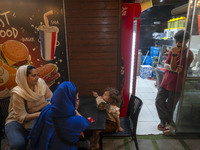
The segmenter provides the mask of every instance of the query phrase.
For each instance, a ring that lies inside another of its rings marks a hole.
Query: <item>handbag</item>
[[[80,138],[78,142],[69,142],[68,140],[64,139],[64,138],[61,134],[60,129],[59,129],[55,118],[52,118],[55,130],[58,137],[61,141],[63,143],[66,145],[71,146],[78,147],[78,150],[89,150],[90,148],[90,141],[82,137],[83,138]]]

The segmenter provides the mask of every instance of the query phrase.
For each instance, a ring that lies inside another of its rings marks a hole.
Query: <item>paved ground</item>
[[[158,130],[157,129],[157,125],[158,125],[160,121],[157,113],[155,103],[155,99],[157,95],[157,89],[155,86],[156,82],[155,80],[143,79],[138,76],[137,75],[136,84],[136,93],[135,95],[140,98],[143,102],[143,106],[140,113],[138,120],[137,131],[137,135],[146,135],[153,134],[155,135],[162,134],[162,132]]]
[[[145,135],[141,136],[137,136],[138,140],[139,149],[142,150],[200,150],[200,135],[176,135],[172,136],[156,135]],[[132,139],[128,137],[126,138],[104,138],[103,141],[103,150],[135,150],[135,146],[134,141],[130,140]],[[7,140],[3,139],[2,144],[8,143],[7,142]]]
[[[200,150],[200,134],[198,137],[197,135],[193,136],[189,135],[179,136],[171,136],[155,135],[152,135],[148,136],[138,136],[138,141],[139,149],[142,150]],[[103,142],[103,150],[133,150],[137,149],[135,147],[134,141],[131,141],[131,138],[124,138],[118,139],[114,138],[116,139],[104,139]]]

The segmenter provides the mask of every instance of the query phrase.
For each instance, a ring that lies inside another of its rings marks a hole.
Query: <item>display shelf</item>
[[[200,41],[199,43],[200,39],[200,35],[193,35],[191,36],[190,45],[190,49],[195,49],[199,50],[200,48]]]
[[[174,46],[175,44],[174,40],[166,39],[168,40],[160,39],[154,39],[155,41],[155,45],[158,46],[162,47],[162,45],[167,45]]]

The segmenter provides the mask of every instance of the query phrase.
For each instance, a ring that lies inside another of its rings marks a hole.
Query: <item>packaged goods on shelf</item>
[[[150,56],[153,56],[151,57],[155,56],[159,56],[159,49],[160,48],[151,46],[150,49]]]
[[[150,56],[143,55],[142,57],[142,61],[143,65],[152,65],[152,62],[153,58],[154,57]]]
[[[164,38],[162,39],[169,39],[173,40],[174,38],[174,36],[176,33],[177,32],[180,30],[186,29],[185,28],[186,17],[180,17],[178,18],[173,18],[168,21],[167,27],[168,28],[164,29]]]
[[[141,78],[146,79],[152,76],[152,66],[148,65],[141,65],[140,70],[140,76]]]
[[[171,29],[167,28],[165,29],[164,30],[164,38],[162,39],[169,39],[170,30]]]
[[[186,17],[180,17],[178,21],[178,28],[181,27],[185,27],[186,19]]]

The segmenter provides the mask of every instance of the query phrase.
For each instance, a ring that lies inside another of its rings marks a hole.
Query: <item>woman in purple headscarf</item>
[[[78,99],[78,95],[77,90],[74,84],[70,82],[63,82],[63,83],[59,85],[53,94],[52,101],[51,99],[52,104],[45,107],[42,111],[30,134],[29,138],[31,139],[31,149],[34,150],[57,150],[55,149],[64,150],[77,150],[77,147],[71,146],[69,146],[63,143],[59,138],[56,131],[55,130],[55,121],[58,128],[62,137],[66,140],[70,142],[77,142],[81,133],[82,132],[87,128],[89,124],[87,120],[78,113],[76,109],[76,103]]]

